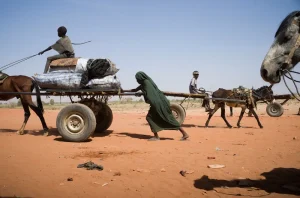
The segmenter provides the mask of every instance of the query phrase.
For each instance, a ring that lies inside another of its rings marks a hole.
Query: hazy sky
[[[84,0],[53,0],[49,1],[31,0],[13,0],[7,1],[1,0],[0,22],[2,26],[0,33],[0,54],[1,58],[0,65],[4,65],[19,59],[35,54],[57,41],[57,28],[62,25],[66,26],[68,30],[67,34],[73,42],[82,42],[92,40],[91,43],[74,47],[77,57],[92,58],[108,58],[115,62],[120,70],[117,74],[124,89],[136,88],[135,72],[143,71],[149,75],[163,91],[188,92],[188,87],[194,70],[198,70],[200,74],[197,85],[213,91],[221,87],[231,89],[240,85],[257,88],[264,85],[269,85],[260,78],[260,66],[273,41],[275,32],[283,18],[291,12],[300,9],[300,0],[180,0],[134,0],[130,1],[122,0],[116,1]],[[10,75],[25,75],[30,76],[43,72],[47,56],[57,54],[52,50],[4,71]],[[275,94],[289,93],[282,82],[274,87]],[[300,70],[298,65],[296,72]]]

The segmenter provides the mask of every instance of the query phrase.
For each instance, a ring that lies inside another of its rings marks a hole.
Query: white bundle
[[[88,82],[86,86],[90,87],[91,88],[104,88],[117,89],[121,87],[121,84],[117,76],[113,75],[110,75],[103,78],[97,79],[93,79]]]
[[[83,74],[87,69],[87,62],[91,59],[83,58],[78,58],[76,66],[70,66],[50,67],[49,72],[44,74],[37,75],[33,77],[37,82],[40,88],[47,89],[57,88],[58,89],[73,89],[80,88],[80,82]],[[110,66],[105,73],[103,78],[93,79],[88,82],[86,86],[90,88],[99,88],[100,90],[105,89],[105,90],[110,89],[117,89],[121,87],[119,79],[115,75],[119,70],[113,62],[108,59],[106,59],[110,64]]]
[[[81,79],[81,73],[74,73],[64,72],[66,73],[58,72],[53,72],[51,73],[41,74],[34,76],[33,77],[38,84],[40,88],[45,89],[51,89],[55,88],[66,89],[74,89],[79,88]]]
[[[40,88],[45,89],[76,89],[80,88],[81,75],[83,74],[79,73],[75,73],[65,72],[66,73],[58,72],[53,72],[51,73],[42,74],[34,76],[33,77],[35,81],[36,81]],[[100,79],[94,79],[90,80],[86,86],[90,88],[96,88],[103,91],[107,90],[118,89],[122,86],[121,85],[119,79],[114,75],[110,75]]]

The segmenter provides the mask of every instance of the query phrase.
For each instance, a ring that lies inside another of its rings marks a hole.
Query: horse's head
[[[262,99],[271,100],[273,99],[273,95],[272,86],[274,85],[269,85],[271,86],[263,86],[255,90],[256,89],[252,89],[253,91],[253,96],[257,99],[261,98]]]
[[[282,70],[291,70],[300,60],[300,47],[296,45],[297,41],[300,45],[300,11],[294,11],[287,16],[281,23],[275,35],[275,39],[264,59],[261,66],[260,72],[263,79],[267,82],[272,84],[279,83],[281,78]]]

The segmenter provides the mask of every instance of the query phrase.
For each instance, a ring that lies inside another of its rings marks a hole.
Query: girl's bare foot
[[[180,141],[184,141],[188,139],[189,138],[189,134],[188,136],[187,134],[183,136],[180,140]]]
[[[159,136],[157,139],[157,137],[153,137],[147,140],[150,141],[159,141],[160,140]]]
[[[154,137],[147,140],[150,141],[159,141],[160,139],[157,133],[154,133]]]

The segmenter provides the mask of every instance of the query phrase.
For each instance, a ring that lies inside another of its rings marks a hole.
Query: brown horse
[[[256,103],[259,99],[265,99],[270,100],[273,95],[273,91],[272,90],[270,85],[270,87],[266,86],[264,86],[258,89],[252,89],[252,91],[253,103],[246,103],[228,102],[220,100],[221,101],[213,100],[213,102],[215,105],[214,110],[210,111],[208,119],[206,122],[205,127],[208,127],[209,122],[214,113],[220,108],[221,108],[221,116],[229,128],[233,128],[232,127],[228,122],[226,119],[225,114],[225,104],[230,107],[238,107],[242,108],[237,125],[240,129],[240,123],[246,109],[250,109],[248,110],[253,114],[257,121],[260,128],[263,128],[255,111],[254,110]],[[220,88],[217,91],[213,92],[212,97],[215,98],[234,99],[241,100],[241,98],[237,97],[232,90],[228,90]]]
[[[24,133],[24,129],[28,120],[30,116],[30,112],[29,107],[33,110],[40,119],[43,127],[45,137],[46,136],[48,135],[48,128],[44,119],[43,114],[44,111],[41,99],[40,94],[39,88],[37,84],[32,78],[25,76],[20,75],[18,76],[8,76],[0,86],[0,93],[11,92],[32,92],[34,88],[35,88],[37,96],[37,106],[33,103],[31,95],[14,94],[0,95],[0,100],[9,100],[15,97],[20,98],[25,113],[24,116],[24,121],[21,127],[17,132],[17,134],[23,135]]]

